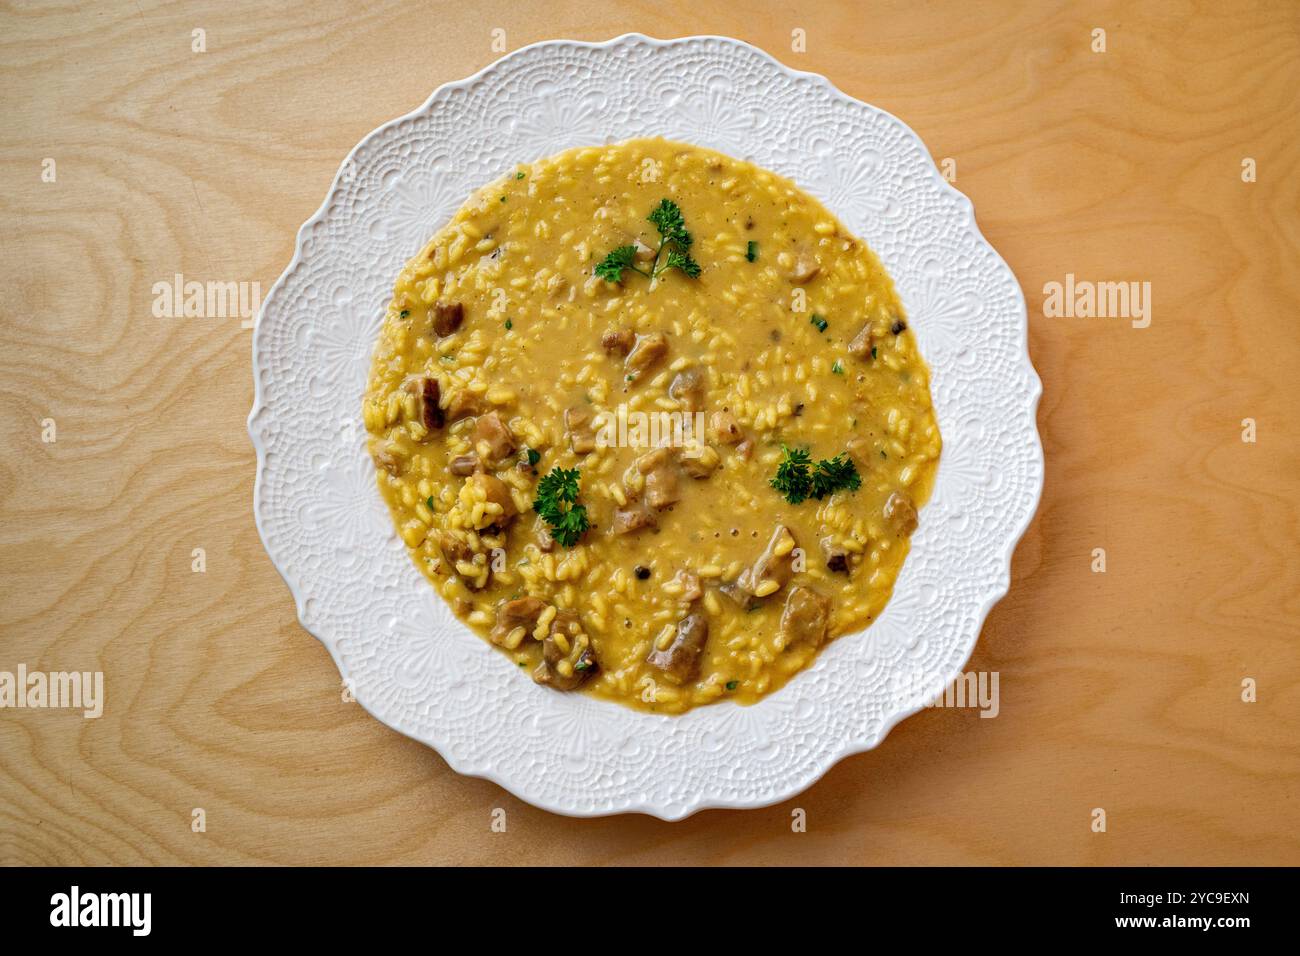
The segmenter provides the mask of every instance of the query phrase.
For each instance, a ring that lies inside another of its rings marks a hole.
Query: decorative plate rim
[[[907,124],[886,111],[848,95],[820,73],[792,69],[759,47],[732,37],[704,34],[664,40],[632,31],[601,42],[553,38],[529,44],[500,57],[469,77],[441,84],[419,106],[374,128],[351,149],[337,171],[319,208],[299,227],[291,260],[262,301],[255,320],[252,335],[253,404],[246,424],[257,457],[252,506],[256,525],[269,558],[291,591],[300,625],[326,647],[345,682],[348,676],[335,639],[312,626],[305,609],[311,583],[293,577],[267,530],[263,509],[269,453],[258,420],[267,408],[260,369],[263,357],[260,333],[268,309],[284,292],[284,286],[304,261],[304,244],[313,227],[325,220],[345,174],[361,151],[391,128],[426,115],[454,91],[472,87],[513,61],[546,47],[600,51],[638,43],[660,48],[706,42],[739,47],[756,54],[786,76],[819,84],[841,101],[862,106],[896,123],[926,157],[931,156],[923,141]],[[670,807],[645,799],[598,806],[575,806],[525,792],[507,768],[493,765],[471,767],[450,748],[410,732],[378,712],[357,694],[357,700],[377,721],[436,750],[456,773],[488,779],[523,800],[551,812],[574,817],[596,817],[627,812],[639,812],[669,821],[684,819],[703,809],[755,809],[782,802],[808,789],[843,759],[878,747],[898,723],[925,708],[923,703],[906,704],[885,715],[876,734],[865,739],[843,739],[817,766],[795,778],[785,779],[760,796],[732,800],[721,797],[697,797]],[[971,200],[945,180],[931,159],[927,172],[942,191],[957,199],[977,243],[992,256],[995,268],[1004,271],[1016,293],[1020,371],[1027,374],[1030,387],[1027,409],[1034,430],[1030,465],[1036,466],[1030,504],[1001,542],[996,578],[976,608],[974,634],[949,680],[961,673],[972,654],[990,610],[1009,592],[1012,555],[1039,508],[1044,478],[1044,457],[1036,419],[1043,388],[1028,350],[1028,314],[1023,292],[1010,267],[979,230]],[[372,343],[367,343],[367,365]]]

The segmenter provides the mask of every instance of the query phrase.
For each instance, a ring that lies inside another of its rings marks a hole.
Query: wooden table
[[[318,4],[276,13],[259,3],[172,4],[140,2],[0,13],[0,83],[4,121],[0,239],[0,516],[0,670],[103,670],[108,704],[97,721],[59,710],[0,710],[0,863],[647,863],[1300,864],[1300,612],[1297,370],[1300,366],[1300,9],[1293,3],[870,3],[574,2]],[[524,805],[491,783],[456,776],[433,751],[389,731],[345,699],[329,656],[297,623],[290,595],[264,553],[250,514],[254,459],[244,426],[251,400],[250,333],[237,318],[156,318],[154,284],[173,279],[272,284],[290,258],[297,226],[317,208],[344,155],[369,129],[420,104],[436,85],[474,73],[506,49],[557,36],[596,40],[626,32],[732,34],[907,120],[975,202],[982,229],[1020,277],[1030,309],[1030,349],[1046,386],[1040,416],[1048,471],[1041,509],[1016,555],[1010,594],[990,615],[970,668],[1000,674],[1000,716],[982,720],[975,709],[933,709],[903,723],[876,751],[844,761],[801,797],[759,812],[704,812],[676,825],[636,816],[573,822]],[[1152,322],[1044,316],[1044,285],[1075,280],[1151,282]],[[794,809],[806,811],[807,833],[791,832]],[[505,809],[506,833],[492,832],[494,809]],[[1094,548],[1105,548],[1106,572],[1093,572]],[[1094,808],[1106,811],[1106,832],[1093,832]],[[1242,441],[1245,418],[1256,422],[1257,441]],[[793,30],[805,30],[806,52],[792,50]]]

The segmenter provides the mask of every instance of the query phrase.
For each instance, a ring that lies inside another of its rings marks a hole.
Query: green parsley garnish
[[[811,468],[811,459],[808,451],[803,449],[791,449],[782,444],[783,458],[778,466],[776,475],[768,484],[783,495],[790,504],[798,504],[806,499],[811,482],[810,472]]]
[[[818,328],[819,331],[825,333],[829,323],[824,317],[815,313],[811,316],[810,323]]]
[[[551,536],[565,548],[573,547],[590,525],[584,505],[578,504],[580,473],[578,469],[566,469],[558,467],[553,469],[539,481],[534,509],[550,527]]]
[[[782,444],[783,457],[778,466],[776,476],[768,483],[791,504],[798,504],[810,497],[819,500],[839,490],[857,490],[862,483],[853,460],[843,453],[831,459],[822,459],[814,464],[808,451],[804,449],[792,449]]]
[[[615,248],[594,268],[594,275],[611,282],[621,282],[624,270],[630,270],[653,280],[670,269],[677,269],[690,278],[698,278],[702,269],[688,253],[694,239],[685,227],[681,211],[674,202],[664,197],[656,208],[647,216],[647,220],[655,225],[662,237],[647,270],[635,266],[637,248],[634,244]]]
[[[525,178],[525,174],[522,170],[516,173],[515,178],[517,180],[521,180]]]
[[[758,250],[758,242],[754,240],[747,241],[746,253],[745,256],[747,261],[752,262],[756,261]]]
[[[871,357],[873,360],[877,358],[877,347],[873,346],[871,350]]]
[[[530,466],[535,466],[541,458],[540,452],[530,447],[525,449],[526,459]]]
[[[823,459],[816,464],[812,476],[810,495],[817,500],[842,489],[856,491],[861,485],[861,478],[852,459],[844,452],[831,459]]]
[[[507,201],[507,197],[503,194],[500,198],[500,202],[504,203]]]
[[[831,370],[833,374],[842,375],[844,372],[841,361],[837,359],[833,364]]]
[[[591,666],[591,662],[585,659],[580,661],[574,665],[574,670],[580,672],[588,670]]]
[[[725,686],[728,691],[734,691],[738,686],[738,681],[734,680],[726,682]]]
[[[400,313],[400,318],[405,318],[410,315],[410,311],[406,309],[402,309]]]
[[[504,324],[504,328],[507,330],[511,330],[513,328],[513,324],[511,319],[507,319]]]
[[[435,510],[434,502],[432,496],[429,496],[426,500],[426,504],[431,511]]]

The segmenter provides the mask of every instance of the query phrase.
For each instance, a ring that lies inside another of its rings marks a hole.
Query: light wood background
[[[1300,366],[1300,6],[1293,2],[1005,3],[568,2],[166,3],[142,1],[85,6],[20,3],[0,11],[0,442],[0,669],[104,670],[108,708],[97,722],[63,711],[0,710],[0,862],[21,864],[274,863],[647,863],[1300,864],[1300,721],[1297,374]],[[759,812],[704,812],[675,825],[635,816],[573,822],[526,806],[489,782],[456,776],[439,757],[345,703],[329,656],[297,623],[289,593],[265,555],[250,515],[254,459],[244,426],[251,399],[250,334],[237,319],[154,319],[151,285],[171,277],[273,284],[346,153],[368,131],[491,61],[495,26],[512,49],[543,38],[718,33],[741,37],[908,121],[938,158],[951,157],[985,233],[1020,277],[1030,309],[1030,349],[1046,386],[1040,416],[1048,472],[1041,510],[1016,554],[1011,592],[990,616],[970,668],[1000,672],[1001,716],[987,721],[971,710],[932,710],[903,723],[877,751],[846,760],[801,797]],[[1152,282],[1153,323],[1043,317],[1043,284],[1063,277]],[[792,809],[807,811],[807,833],[791,833]],[[207,573],[191,573],[193,548],[206,549]],[[1241,702],[1242,679],[1257,681],[1258,702]],[[489,831],[496,807],[507,810],[507,833]],[[1241,441],[1242,419],[1256,419],[1258,442]],[[1244,157],[1257,160],[1258,182],[1241,181]],[[206,810],[207,832],[190,832],[194,807]],[[1106,548],[1107,573],[1089,570],[1096,547]],[[1090,832],[1096,807],[1107,811],[1107,833]],[[1095,27],[1107,30],[1107,52],[1090,50]],[[57,182],[41,182],[43,159],[56,160]],[[43,419],[57,422],[57,442],[41,442]],[[193,29],[206,30],[206,53],[191,52]],[[793,29],[806,30],[807,52],[791,51]]]

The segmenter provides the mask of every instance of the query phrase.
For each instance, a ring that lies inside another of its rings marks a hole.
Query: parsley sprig
[[[791,504],[798,504],[810,497],[819,500],[839,490],[857,491],[861,484],[861,478],[852,459],[844,452],[830,459],[823,459],[814,463],[806,449],[792,448],[782,445],[783,457],[778,466],[776,474],[768,483]]]
[[[578,503],[580,473],[578,469],[565,469],[557,466],[541,479],[538,485],[534,508],[548,525],[552,537],[564,547],[572,548],[590,525],[585,506]]]
[[[647,220],[655,225],[661,236],[660,242],[648,269],[642,269],[635,265],[637,249],[634,244],[615,248],[595,267],[594,274],[611,282],[621,282],[624,270],[630,270],[652,280],[670,269],[677,269],[691,279],[700,276],[701,268],[688,252],[694,239],[686,228],[680,208],[671,199],[663,198],[655,209],[647,216]]]

